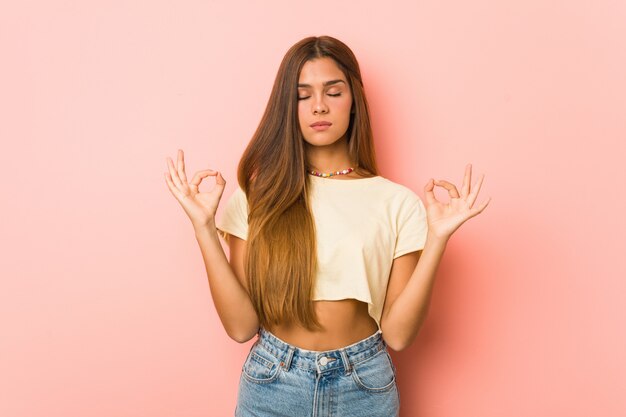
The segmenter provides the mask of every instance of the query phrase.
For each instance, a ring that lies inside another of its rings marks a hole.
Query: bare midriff
[[[379,329],[376,322],[368,313],[368,304],[355,299],[346,299],[333,301],[315,301],[314,304],[318,319],[324,330],[309,330],[298,324],[275,325],[268,328],[268,330],[282,340],[290,344],[303,349],[320,351],[337,349],[353,344],[374,334]]]

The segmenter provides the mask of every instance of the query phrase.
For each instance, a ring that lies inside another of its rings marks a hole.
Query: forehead
[[[326,81],[339,79],[346,81],[346,78],[340,68],[332,58],[326,57],[318,58],[305,62],[301,70],[298,83],[315,85],[316,84],[321,84]]]

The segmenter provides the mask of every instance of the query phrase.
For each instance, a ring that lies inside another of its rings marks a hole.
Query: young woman
[[[219,219],[215,216],[226,182],[219,171],[209,169],[198,172],[187,182],[182,149],[178,151],[176,167],[168,156],[166,183],[191,220],[205,262],[212,298],[228,336],[242,344],[257,335],[242,368],[235,416],[398,416],[399,402],[395,367],[386,347],[399,351],[411,345],[426,315],[436,271],[450,235],[464,222],[483,211],[489,201],[475,205],[484,175],[471,187],[471,165],[467,165],[461,191],[448,181],[431,179],[424,188],[427,208],[413,191],[378,174],[368,108],[357,59],[347,45],[330,36],[306,37],[290,48],[282,61],[264,115],[240,161],[237,172],[238,186],[230,197]],[[200,181],[209,176],[216,176],[216,185],[211,191],[199,193]],[[451,200],[445,204],[434,198],[434,186],[445,187]],[[228,262],[220,242],[220,235],[231,248]]]

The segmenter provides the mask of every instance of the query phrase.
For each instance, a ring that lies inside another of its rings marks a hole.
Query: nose
[[[313,104],[313,113],[316,114],[324,114],[328,112],[328,108],[326,104],[323,99],[317,99]]]

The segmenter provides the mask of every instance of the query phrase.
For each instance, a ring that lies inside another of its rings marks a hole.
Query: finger
[[[196,172],[192,179],[189,183],[190,186],[198,187],[200,184],[203,178],[205,178],[210,175],[212,176],[216,175],[216,171],[215,170],[207,169],[208,170],[204,170]]]
[[[489,197],[485,202],[481,204],[478,208],[472,209],[471,213],[470,218],[475,216],[481,213],[487,206],[491,200],[491,197]]]
[[[447,181],[443,180],[435,180],[436,185],[440,186],[448,190],[448,192],[451,198],[459,198],[459,194],[457,189],[455,185]]]
[[[476,199],[482,185],[485,176],[483,173],[474,186],[472,187],[472,191],[469,195],[467,201],[469,205],[469,207],[472,207]]]
[[[219,185],[224,186],[226,185],[226,181],[225,180],[222,176],[220,172],[218,170],[217,174],[218,174],[216,178],[216,183]]]
[[[175,198],[180,201],[182,198],[180,191],[173,182],[171,176],[169,172],[165,172],[164,174],[166,182],[170,191]]]
[[[183,150],[179,148],[178,153],[178,159],[177,168],[179,176],[182,182],[187,183],[187,180],[185,172],[184,159]]]
[[[218,170],[216,178],[216,187],[218,188],[219,192],[218,198],[221,199],[223,193],[225,188],[226,182],[224,178],[222,177],[220,172]]]
[[[434,180],[431,178],[424,188],[425,199],[426,199],[428,205],[435,203],[439,202],[438,201],[435,196],[433,191],[434,189]]]
[[[183,190],[183,185],[180,179],[174,166],[173,162],[170,157],[166,157],[166,160],[168,165],[169,171],[172,181],[179,190]]]
[[[467,164],[466,166],[464,178],[463,183],[461,189],[461,195],[464,199],[468,196],[470,190],[471,178],[472,165],[471,164]]]

